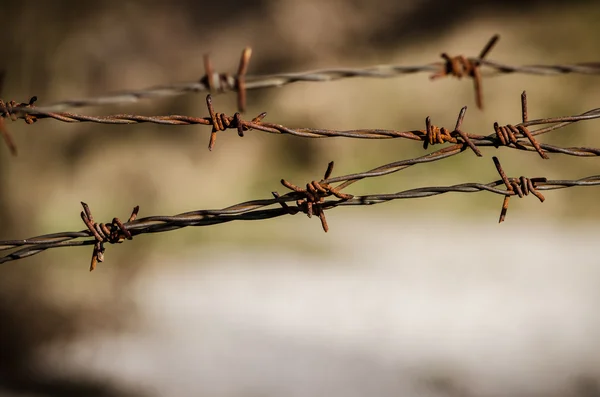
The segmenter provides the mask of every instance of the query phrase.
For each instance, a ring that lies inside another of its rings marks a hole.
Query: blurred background
[[[548,192],[542,206],[535,198],[513,199],[505,224],[497,224],[502,197],[485,193],[444,195],[432,198],[398,201],[371,207],[340,208],[328,213],[330,232],[324,235],[317,220],[299,215],[265,221],[227,224],[138,237],[122,245],[107,246],[106,261],[89,274],[90,247],[55,250],[0,266],[0,395],[13,396],[367,396],[600,396],[599,314],[600,274],[597,252],[598,191],[592,187]],[[600,3],[593,1],[478,1],[446,2],[441,0],[301,1],[28,1],[2,2],[3,52],[0,67],[7,72],[1,98],[25,103],[35,94],[39,104],[201,78],[204,74],[202,55],[210,52],[216,71],[235,73],[242,48],[254,48],[248,74],[292,72],[329,67],[363,67],[376,64],[420,64],[438,61],[440,53],[476,55],[495,32],[502,37],[488,58],[510,64],[558,64],[600,60]],[[329,160],[336,161],[335,175],[354,173],[424,153],[420,144],[407,141],[312,140],[250,132],[242,140],[232,131],[220,133],[215,150],[207,151],[208,126],[113,126],[40,121],[33,125],[7,122],[20,150],[17,158],[0,146],[0,239],[13,239],[82,228],[79,201],[88,202],[98,222],[127,217],[133,205],[140,205],[140,216],[169,215],[199,209],[221,208],[250,199],[268,198],[283,177],[299,185],[320,178]],[[248,92],[248,117],[267,110],[267,120],[291,127],[421,129],[428,115],[436,125],[452,127],[462,105],[470,106],[462,129],[472,133],[491,134],[493,122],[516,124],[520,118],[520,93],[527,90],[530,119],[581,113],[599,106],[598,76],[548,76],[504,75],[483,80],[485,112],[475,108],[471,81],[449,78],[431,82],[426,73],[391,79],[348,79],[330,83],[304,83]],[[598,173],[597,159],[554,155],[546,162],[533,153],[488,149],[480,159],[469,153],[352,185],[348,194],[391,193],[414,187],[497,180],[491,156],[498,155],[509,176],[545,176],[551,179],[576,179]],[[207,116],[204,93],[123,105],[75,110],[90,115],[122,114]],[[543,136],[540,141],[561,145],[598,147],[597,122],[589,120]],[[235,93],[213,98],[217,112],[235,113]]]

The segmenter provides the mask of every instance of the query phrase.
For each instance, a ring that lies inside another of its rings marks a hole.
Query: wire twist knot
[[[98,262],[103,262],[105,249],[104,243],[108,243],[112,244],[121,243],[126,239],[131,240],[133,236],[124,223],[118,218],[113,218],[112,222],[108,224],[94,222],[89,206],[85,203],[81,202],[84,210],[81,213],[81,218],[96,241],[95,243],[90,266],[90,271],[94,270]],[[135,206],[127,222],[131,222],[135,220],[139,210],[139,206]]]
[[[503,222],[505,219],[510,199],[512,195],[516,195],[520,198],[522,198],[530,193],[537,197],[541,202],[545,202],[545,197],[536,188],[536,184],[542,182],[546,182],[547,178],[543,177],[529,178],[522,176],[518,178],[508,178],[503,170],[497,157],[494,156],[493,159],[495,166],[505,185],[508,193],[504,198],[500,216],[499,223]]]
[[[465,143],[478,157],[482,156],[481,152],[477,146],[471,141],[468,134],[461,130],[462,123],[466,113],[467,108],[465,105],[460,112],[454,130],[452,131],[444,127],[440,127],[434,126],[431,122],[430,117],[426,117],[426,127],[425,134],[423,148],[427,149],[429,145],[440,144],[447,142],[458,143]],[[458,140],[456,136],[461,138],[462,142]]]
[[[251,130],[250,124],[255,124],[260,122],[268,113],[264,112],[255,117],[250,123],[242,119],[240,113],[236,112],[233,117],[227,115],[223,113],[215,112],[212,102],[212,96],[209,94],[206,99],[207,106],[212,124],[212,129],[208,147],[212,151],[216,142],[217,132],[229,129],[237,129],[238,135],[243,138],[244,132]]]
[[[331,175],[334,165],[333,161],[329,163],[323,179],[320,181],[314,181],[307,183],[306,188],[299,187],[291,183],[284,179],[281,180],[281,184],[301,196],[296,202],[297,209],[290,208],[286,203],[280,202],[283,208],[287,209],[291,213],[296,213],[300,211],[304,213],[310,218],[314,215],[319,217],[324,231],[327,232],[329,229],[324,212],[325,208],[322,206],[325,202],[325,198],[329,197],[333,195],[341,200],[351,200],[354,196],[350,194],[341,193],[338,188],[333,187],[329,183],[325,182]],[[277,199],[279,196],[275,191],[273,194]]]
[[[441,57],[445,60],[440,71],[430,76],[432,80],[450,75],[459,78],[459,79],[465,76],[473,78],[474,83],[474,87],[476,99],[476,103],[479,109],[483,109],[482,78],[480,70],[480,61],[486,57],[499,39],[499,35],[494,35],[488,42],[480,53],[478,58],[474,59],[468,58],[462,55],[452,57],[446,53],[442,53]]]
[[[538,154],[544,159],[550,159],[546,153],[541,147],[535,138],[527,128],[527,127],[520,125],[514,126],[509,124],[505,126],[500,126],[496,121],[494,124],[494,129],[497,137],[500,143],[505,146],[510,146],[511,144],[515,146],[519,146],[519,141],[517,137],[517,134],[527,138]]]
[[[238,68],[237,74],[233,76],[228,73],[215,73],[208,53],[204,55],[204,61],[205,75],[199,81],[208,87],[210,93],[224,93],[224,92],[236,90],[238,94],[238,108],[240,112],[244,112],[246,107],[246,79],[245,79],[252,51],[251,48],[248,47],[243,50]]]
[[[27,124],[32,124],[37,121],[37,117],[32,114],[19,112],[19,108],[33,108],[34,104],[37,100],[37,95],[30,98],[29,103],[18,103],[12,100],[7,102],[0,100],[0,105],[1,117],[6,118],[10,118],[13,122],[20,118],[24,119]]]
[[[439,127],[432,125],[430,121],[430,117],[426,117],[426,138],[424,142],[424,147],[426,150],[429,145],[442,144],[448,142],[456,143],[457,142],[456,138],[452,137],[451,131],[444,127]]]
[[[446,53],[442,53],[441,56],[445,62],[444,67],[442,72],[444,76],[450,75],[459,78],[459,79],[465,76],[475,78],[478,73],[477,69],[479,65],[478,63],[471,60],[462,55],[451,57]]]
[[[511,186],[513,191],[521,198],[528,195],[531,193],[535,196],[542,202],[546,199],[536,188],[535,184],[538,182],[545,182],[546,178],[541,177],[533,178],[529,178],[522,176],[518,178],[509,178],[509,182]]]
[[[37,116],[27,113],[19,112],[20,108],[34,108],[34,102],[37,101],[37,96],[30,97],[29,103],[18,103],[14,101],[5,102],[0,99],[0,133],[3,137],[5,142],[9,148],[12,155],[17,155],[17,148],[11,133],[6,128],[4,122],[4,118],[10,118],[13,122],[20,118],[24,119],[27,124],[32,124],[37,121]]]

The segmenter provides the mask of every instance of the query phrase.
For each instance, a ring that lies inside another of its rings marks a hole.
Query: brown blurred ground
[[[259,74],[329,67],[357,67],[383,63],[418,64],[436,60],[440,52],[475,54],[494,32],[503,37],[489,58],[513,64],[598,61],[600,5],[596,2],[477,1],[467,2],[421,1],[272,1],[87,2],[69,1],[2,3],[3,56],[0,66],[8,72],[1,97],[23,101],[36,94],[40,105],[59,100],[173,82],[194,80],[203,75],[202,54],[210,51],[217,70],[234,72],[241,48],[249,44],[254,50],[249,73]],[[207,127],[70,125],[44,119],[32,126],[10,122],[20,153],[16,159],[0,149],[0,238],[9,239],[80,228],[78,201],[86,201],[100,220],[126,216],[132,205],[141,205],[141,215],[178,213],[199,208],[218,208],[253,198],[268,197],[283,176],[299,183],[319,176],[328,160],[336,160],[336,174],[352,173],[420,153],[420,145],[407,142],[359,142],[339,139],[311,141],[252,133],[241,139],[233,134],[221,134],[214,152],[207,152]],[[38,348],[89,327],[88,317],[108,319],[101,324],[129,325],[115,306],[130,314],[126,299],[129,282],[155,252],[176,256],[197,244],[223,241],[262,245],[266,248],[294,234],[292,229],[279,230],[275,220],[248,228],[233,224],[200,230],[183,230],[156,236],[144,236],[131,243],[107,249],[107,264],[90,277],[85,273],[90,252],[84,249],[48,253],[2,266],[0,311],[4,325],[0,342],[0,388],[60,394],[46,384],[53,374],[30,373]],[[432,83],[425,74],[389,80],[348,80],[324,84],[301,84],[249,93],[249,115],[268,110],[268,120],[296,127],[421,129],[428,114],[437,125],[452,125],[461,106],[470,105],[464,128],[468,131],[489,132],[493,122],[508,123],[519,119],[519,93],[528,90],[531,118],[576,114],[599,106],[595,76],[564,76],[558,77],[502,76],[484,81],[485,113],[474,109],[470,82],[449,79]],[[411,187],[496,179],[489,153],[484,160],[469,156],[408,170],[393,176],[357,184],[352,193],[393,192]],[[353,211],[414,212],[430,217],[484,216],[482,222],[494,222],[499,200],[483,194],[401,202]],[[574,221],[599,215],[596,190],[590,188],[551,192],[544,206],[527,199],[512,208],[509,217],[521,214]],[[555,156],[547,163],[532,155],[502,151],[501,158],[508,174],[573,179],[597,173],[596,159],[577,159]],[[121,113],[206,115],[203,94],[136,104],[81,110],[85,114]],[[600,146],[593,120],[547,136],[543,141],[563,145]],[[214,98],[219,111],[233,114],[235,98],[231,95]],[[33,336],[23,331],[35,328]],[[14,335],[23,335],[20,344]]]

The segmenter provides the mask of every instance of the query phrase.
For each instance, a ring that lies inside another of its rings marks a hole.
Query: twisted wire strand
[[[403,75],[426,72],[431,73],[438,72],[444,64],[439,62],[429,64],[409,66],[395,65],[380,65],[363,68],[325,69],[305,72],[276,74],[246,77],[246,89],[251,90],[255,89],[274,88],[298,82],[330,82],[350,78],[394,78]],[[152,87],[144,89],[119,92],[91,98],[67,100],[40,107],[40,111],[47,112],[54,112],[72,108],[132,103],[147,99],[178,96],[186,94],[209,92],[208,86],[201,82],[178,83]],[[520,73],[546,76],[573,73],[595,75],[600,73],[600,63],[587,63],[568,65],[535,65],[515,66],[473,58],[468,58],[472,62],[477,62],[494,69],[497,74]]]
[[[519,196],[517,192],[510,192],[496,188],[505,184],[501,179],[487,184],[477,183],[466,183],[449,186],[429,187],[417,188],[390,194],[382,194],[358,196],[351,200],[335,204],[334,206],[345,206],[366,205],[377,204],[393,200],[430,197],[451,192],[466,193],[473,193],[483,191],[501,195]],[[600,175],[595,175],[575,180],[548,180],[536,183],[537,190],[555,190],[578,186],[600,186]]]
[[[208,55],[204,56],[205,75],[197,81],[162,85],[136,90],[121,91],[95,97],[61,101],[39,108],[40,112],[56,112],[71,108],[131,103],[146,99],[177,96],[192,93],[209,92],[213,94],[238,91],[238,106],[240,111],[245,110],[246,90],[271,88],[299,82],[327,82],[351,78],[393,78],[403,75],[419,73],[431,73],[433,79],[450,75],[460,78],[465,76],[472,77],[475,82],[476,99],[478,107],[483,108],[481,85],[481,78],[487,76],[516,73],[547,76],[573,73],[589,75],[600,74],[600,62],[548,65],[511,65],[485,59],[487,55],[499,40],[499,35],[495,35],[489,41],[477,57],[451,56],[442,53],[443,61],[417,65],[378,65],[361,68],[336,68],[299,72],[262,75],[246,75],[251,54],[251,48],[246,48],[242,53],[237,74],[215,73]],[[479,71],[482,66],[485,70]]]
[[[214,147],[218,132],[233,129],[237,130],[239,136],[243,137],[246,131],[255,130],[273,134],[287,134],[305,138],[343,137],[361,139],[388,139],[401,138],[423,142],[425,148],[434,144],[450,143],[467,145],[476,155],[481,156],[478,147],[502,146],[517,150],[536,151],[542,158],[548,158],[547,153],[560,153],[573,156],[588,157],[600,155],[600,149],[584,147],[561,147],[548,144],[538,143],[535,137],[567,126],[576,122],[596,119],[600,118],[600,107],[578,115],[527,120],[527,97],[524,91],[521,97],[523,121],[517,124],[505,126],[494,125],[495,133],[484,135],[463,132],[461,128],[466,112],[466,106],[462,108],[457,119],[456,126],[452,129],[434,126],[428,116],[425,129],[405,131],[380,129],[364,129],[340,130],[309,128],[291,128],[275,123],[265,122],[266,112],[261,113],[250,121],[243,120],[238,112],[233,117],[215,111],[210,93],[206,99],[209,117],[195,117],[179,115],[153,116],[130,115],[125,114],[102,116],[92,116],[61,112],[45,112],[33,106],[35,96],[27,104],[11,102],[5,104],[0,100],[0,117],[14,119],[23,118],[29,125],[40,119],[52,119],[66,123],[87,122],[106,124],[125,124],[154,123],[164,125],[206,125],[213,126],[208,146],[211,151]],[[529,127],[542,125],[546,126],[530,132]]]
[[[600,73],[600,62],[588,62],[572,64],[554,65],[528,65],[516,66],[503,64],[498,62],[484,59],[472,59],[472,61],[491,68],[493,74],[507,74],[514,73],[549,76],[574,73],[581,74],[588,74],[592,75]]]
[[[336,180],[351,180],[352,175],[328,179],[333,169],[333,161],[329,164],[323,180],[309,182],[304,190],[282,179],[282,184],[292,191],[283,195],[273,192],[273,198],[243,202],[223,209],[190,211],[173,216],[152,216],[136,219],[140,207],[134,207],[128,222],[121,222],[117,217],[109,224],[95,224],[88,206],[83,202],[82,218],[88,229],[76,232],[63,232],[43,235],[26,239],[0,241],[0,251],[14,251],[0,257],[0,263],[12,261],[28,257],[52,248],[94,245],[90,270],[94,269],[97,263],[103,261],[104,243],[121,243],[125,240],[141,234],[166,232],[186,227],[209,226],[239,220],[263,220],[300,213],[310,216],[314,214],[319,216],[324,230],[328,230],[327,223],[324,219],[324,211],[342,206],[362,206],[379,204],[393,200],[421,198],[454,192],[463,193],[487,192],[504,196],[500,220],[503,221],[508,207],[508,199],[515,196],[522,198],[532,192],[542,203],[545,198],[539,191],[600,185],[600,174],[576,180],[548,180],[544,178],[508,178],[502,169],[498,160],[494,157],[494,163],[502,179],[485,184],[474,182],[448,186],[422,187],[389,194],[377,194],[358,196],[341,193],[342,185],[335,187],[329,185]]]

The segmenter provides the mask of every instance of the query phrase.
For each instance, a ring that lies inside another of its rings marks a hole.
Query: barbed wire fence
[[[38,108],[39,112],[58,112],[70,108],[133,103],[142,100],[177,96],[192,93],[209,92],[213,94],[235,91],[238,96],[238,107],[240,112],[244,112],[246,105],[246,90],[280,87],[297,82],[327,82],[351,78],[390,78],[419,73],[431,73],[430,79],[435,80],[449,75],[457,78],[468,77],[473,79],[478,108],[483,108],[482,77],[500,74],[526,74],[552,76],[566,74],[600,74],[600,62],[592,62],[556,65],[512,65],[485,59],[499,40],[499,35],[495,35],[488,42],[477,57],[451,56],[446,53],[441,53],[442,61],[419,65],[379,65],[363,68],[343,68],[325,69],[302,72],[251,76],[247,72],[252,52],[251,48],[245,48],[242,52],[236,75],[215,72],[209,55],[204,56],[205,75],[196,81],[156,86],[138,90],[124,91],[86,99],[66,100]],[[482,71],[482,66],[487,69]]]
[[[418,72],[430,72],[433,80],[444,76],[471,77],[474,81],[476,105],[483,109],[482,78],[481,66],[487,66],[494,73],[521,73],[551,75],[570,73],[600,74],[600,63],[583,63],[571,65],[546,65],[510,66],[484,59],[499,39],[497,35],[490,39],[477,58],[442,54],[443,62],[412,66],[387,65],[361,69],[331,69],[311,72],[258,76],[246,76],[251,53],[249,47],[243,51],[237,75],[214,73],[209,57],[205,57],[205,75],[200,81],[119,93],[81,100],[69,100],[42,107],[34,107],[37,97],[33,97],[26,103],[0,101],[0,132],[13,155],[17,153],[16,142],[6,128],[4,119],[23,119],[28,125],[46,119],[69,123],[84,122],[107,124],[156,123],[166,125],[183,125],[198,124],[212,127],[208,148],[214,149],[218,133],[232,128],[241,137],[251,130],[274,134],[288,134],[306,138],[342,137],[360,139],[404,139],[422,142],[424,149],[431,145],[451,143],[451,145],[419,157],[392,162],[365,172],[332,177],[334,163],[330,162],[322,179],[311,181],[302,188],[282,178],[281,184],[290,191],[282,195],[274,191],[271,198],[245,202],[221,209],[192,211],[172,216],[151,216],[137,219],[139,207],[135,207],[125,223],[116,218],[109,223],[96,223],[89,208],[84,202],[81,217],[86,227],[83,231],[54,233],[25,239],[0,241],[0,251],[9,251],[0,258],[0,263],[22,259],[52,248],[94,245],[90,270],[104,260],[105,244],[121,243],[139,234],[165,232],[187,227],[212,225],[239,220],[261,220],[300,213],[318,217],[325,232],[330,230],[324,212],[342,206],[367,206],[400,199],[422,198],[449,193],[472,193],[484,191],[504,196],[499,221],[505,221],[510,198],[516,196],[523,198],[531,193],[542,202],[546,199],[540,191],[600,185],[600,174],[576,180],[553,180],[546,177],[507,177],[497,157],[492,160],[501,179],[487,183],[470,182],[456,185],[423,187],[392,193],[356,196],[342,191],[357,181],[398,172],[414,165],[438,161],[470,151],[481,158],[481,147],[505,148],[537,153],[542,159],[549,160],[549,153],[581,157],[595,157],[600,155],[600,148],[580,147],[563,147],[538,142],[537,137],[577,122],[600,118],[600,107],[578,115],[529,120],[526,92],[521,95],[521,122],[502,126],[495,122],[489,135],[467,133],[461,128],[468,107],[461,108],[454,128],[450,129],[433,125],[427,116],[424,129],[402,131],[378,129],[336,130],[309,128],[293,128],[264,121],[267,112],[261,113],[248,122],[240,114],[246,108],[246,90],[278,86],[301,81],[323,82],[352,77],[369,77],[386,78]],[[206,100],[209,116],[199,117],[177,115],[149,116],[127,114],[91,116],[59,111],[68,108],[135,102],[140,100],[209,90]],[[211,94],[237,90],[239,111],[232,116],[215,111]]]

